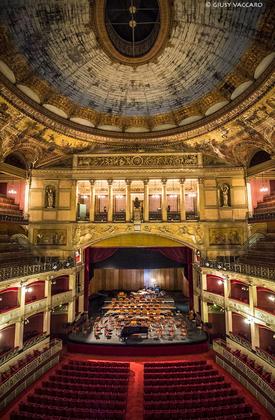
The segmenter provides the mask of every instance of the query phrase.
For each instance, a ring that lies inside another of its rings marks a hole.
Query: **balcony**
[[[58,271],[63,269],[67,269],[71,268],[75,266],[75,262],[71,257],[66,260],[60,260],[55,257],[46,257],[38,259],[36,263],[28,265],[24,264],[18,264],[13,266],[5,267],[0,268],[0,281],[12,278],[28,276],[40,273],[55,271]]]
[[[3,324],[16,322],[16,320],[20,318],[21,314],[21,310],[20,307],[16,307],[18,308],[12,308],[11,310],[4,313],[1,313],[0,320],[0,325],[4,325]]]
[[[226,271],[243,274],[255,277],[266,278],[264,279],[275,280],[275,268],[265,267],[261,266],[242,263],[234,261],[225,261],[213,260],[203,259],[199,262],[201,267],[206,267],[219,270],[220,271]]]
[[[99,212],[101,213],[96,213],[95,216],[95,222],[107,222],[108,217],[107,216],[107,212]]]
[[[125,222],[126,220],[126,213],[124,212],[117,212],[113,214],[113,222]]]
[[[0,411],[2,410],[28,386],[32,383],[36,381],[40,376],[46,372],[52,367],[59,362],[59,357],[62,350],[62,341],[56,339],[47,344],[46,350],[41,354],[34,358],[27,364],[20,369],[12,376],[0,385]]]

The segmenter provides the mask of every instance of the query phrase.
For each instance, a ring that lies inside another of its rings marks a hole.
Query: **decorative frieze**
[[[68,291],[54,295],[52,295],[52,297],[51,304],[53,308],[59,305],[63,305],[63,304],[73,301],[72,290],[70,290]]]
[[[29,316],[35,313],[42,312],[44,312],[47,306],[47,298],[43,298],[45,299],[38,300],[25,305],[25,316]]]
[[[185,166],[188,167],[195,167],[200,165],[199,154],[195,153],[186,153],[176,154],[155,154],[139,155],[135,154],[131,155],[85,155],[77,156],[75,162],[75,166],[79,168],[91,169],[106,168],[148,168],[180,168]]]

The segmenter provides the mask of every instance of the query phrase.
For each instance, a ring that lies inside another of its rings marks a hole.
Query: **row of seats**
[[[145,363],[144,366],[144,370],[151,368],[155,368],[158,369],[162,367],[167,368],[167,367],[171,369],[172,368],[176,368],[189,366],[206,365],[207,365],[207,362],[204,360],[200,360],[198,361],[192,361],[176,362],[162,363],[157,362],[149,363]]]
[[[156,374],[156,375],[160,373],[169,371],[170,372],[176,371],[177,372],[187,372],[204,371],[208,371],[212,369],[211,365],[206,365],[183,366],[177,367],[174,366],[170,368],[171,367],[163,367],[157,368],[145,367],[144,370],[147,373]]]
[[[217,407],[226,406],[232,404],[239,404],[244,403],[244,398],[239,396],[231,396],[225,397],[221,396],[221,397],[211,398],[199,400],[181,400],[173,399],[175,400],[155,401],[145,401],[145,408],[148,409],[158,409],[156,410],[162,409],[166,410],[175,408],[175,405],[179,409],[186,409],[184,410],[199,408]]]
[[[44,418],[53,420],[66,418],[79,419],[100,419],[121,420],[125,418],[129,375],[129,364],[115,364],[115,366],[111,363],[99,363],[88,362],[79,364],[74,361],[69,361],[69,363],[62,366],[36,389],[25,401],[19,404],[19,412],[13,412],[11,416],[11,420],[23,419],[28,417],[28,419],[39,419]],[[82,367],[87,367],[87,370],[81,371]]]
[[[150,401],[159,401],[161,394],[161,400],[200,400],[214,398],[219,398],[221,395],[221,388],[217,388],[213,390],[204,390],[206,389],[196,391],[196,392],[192,391],[180,392],[174,391],[176,392],[166,392],[159,394],[151,394],[147,392],[143,399]],[[229,388],[227,389],[222,389],[222,397],[234,396],[238,395],[237,394],[237,390]]]
[[[35,390],[35,394],[41,395],[50,396],[54,395],[58,397],[74,399],[79,400],[87,399],[100,400],[112,400],[114,399],[120,401],[124,401],[127,397],[127,393],[115,389],[111,392],[98,391],[98,392],[91,390],[87,391],[83,390],[60,389],[59,387],[56,388],[44,386]]]
[[[62,407],[55,407],[50,405],[44,404],[39,404],[27,402],[28,403],[19,403],[19,409],[20,413],[23,412],[33,414],[39,413],[43,413],[51,419],[55,416],[69,418],[88,419],[109,419],[113,420],[117,419],[120,420],[124,418],[125,414],[124,410],[112,410],[80,408]],[[15,419],[12,412],[11,416],[11,420]]]
[[[121,368],[125,368],[129,369],[130,366],[128,362],[104,362],[86,361],[77,360],[71,359],[66,366],[74,366],[72,365],[79,366],[94,367],[96,366],[101,368],[105,368],[106,367],[112,369]]]
[[[93,378],[97,376],[100,372],[100,377],[108,379],[109,378],[113,378],[114,374],[113,372],[108,371],[88,372],[90,371],[85,372],[76,370],[71,371],[69,370],[61,369],[57,371],[57,374],[60,375],[67,377],[71,377],[72,376],[82,378],[80,377],[89,378]],[[117,372],[115,373],[116,379],[123,379],[128,377],[128,372],[126,371],[124,372]]]
[[[102,391],[103,392],[109,392],[113,394],[115,392],[124,393],[128,385],[128,381],[121,385],[116,383],[102,383],[84,384],[77,381],[67,383],[60,381],[56,380],[52,381],[51,380],[46,382],[42,382],[42,387],[55,390],[58,389],[71,390],[75,392],[79,390],[81,392],[87,390],[87,391],[96,392]]]
[[[154,419],[200,419],[204,418],[215,419],[223,419],[227,416],[231,419],[237,412],[240,417],[251,419],[254,414],[251,407],[245,403],[244,397],[239,395],[237,391],[230,386],[212,365],[205,363],[199,365],[201,370],[194,370],[194,365],[189,365],[187,369],[182,371],[182,366],[173,364],[173,369],[170,369],[170,363],[162,364],[159,368],[157,362],[153,368],[149,367],[145,363],[144,376],[144,418],[149,420]],[[207,365],[208,369],[201,369]],[[255,415],[255,419],[260,418]]]
[[[171,385],[169,386],[169,390],[168,392],[167,387],[166,385],[160,386],[156,384],[157,385],[145,386],[144,389],[146,394],[151,394],[164,395],[171,391],[173,393],[178,392],[182,392],[191,391],[196,393],[205,390],[205,389],[210,390],[216,391],[217,390],[221,390],[223,393],[225,390],[230,388],[230,384],[225,382],[219,382],[207,383],[207,387],[205,383],[195,384],[187,384]]]
[[[68,407],[72,406],[75,408],[103,409],[106,410],[119,410],[123,409],[125,405],[125,401],[111,400],[105,400],[103,401],[99,399],[86,398],[85,400],[81,399],[78,400],[74,398],[59,397],[55,395],[52,396],[34,394],[27,397],[27,401],[31,403],[39,404],[44,405],[48,405],[54,407]]]

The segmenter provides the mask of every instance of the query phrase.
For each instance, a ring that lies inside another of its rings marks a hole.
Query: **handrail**
[[[28,224],[29,222],[29,221],[28,217],[24,216],[8,215],[4,214],[0,214],[0,221],[7,222],[9,221],[18,223],[23,224]]]
[[[4,267],[0,268],[0,281],[16,277],[21,277],[39,273],[51,271],[57,271],[62,269],[71,268],[75,266],[75,259],[69,258],[66,260],[61,260],[55,257],[45,257],[43,258],[39,258],[36,264],[29,264],[31,265],[22,264],[14,266]]]
[[[271,280],[275,280],[275,268],[265,267],[256,265],[252,265],[244,263],[233,261],[223,261],[215,260],[201,259],[200,264],[201,267],[207,267],[215,269],[234,272],[252,276],[257,277],[263,278]]]
[[[265,238],[266,236],[267,235],[261,232],[256,232],[250,236],[247,240],[248,241],[244,242],[243,247],[247,249],[248,248],[252,247],[254,245],[261,239]]]

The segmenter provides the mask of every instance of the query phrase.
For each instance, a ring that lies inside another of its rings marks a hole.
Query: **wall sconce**
[[[268,298],[270,301],[275,302],[275,296],[273,295],[269,295]]]
[[[26,289],[26,293],[31,293],[33,290],[33,288],[31,287],[27,287]]]
[[[116,195],[115,198],[118,199],[123,199],[124,196],[122,195]]]
[[[191,198],[195,198],[197,196],[196,192],[191,192],[186,195]]]
[[[176,194],[171,194],[167,196],[170,198],[176,198],[179,196]]]
[[[25,318],[24,321],[25,326],[26,325],[30,323],[29,319]]]
[[[223,285],[225,283],[221,280],[219,280],[217,281],[218,285]]]
[[[101,199],[106,198],[106,195],[97,195],[98,199]]]
[[[160,198],[160,195],[158,194],[154,194],[153,193],[152,198],[156,198],[156,199]]]
[[[254,321],[253,318],[249,317],[250,318],[247,318],[243,321],[247,324],[251,324],[255,322]]]
[[[12,188],[13,189],[8,190],[8,193],[12,195],[16,195],[17,193],[17,191]]]
[[[88,195],[81,195],[81,198],[86,199],[88,198]]]

